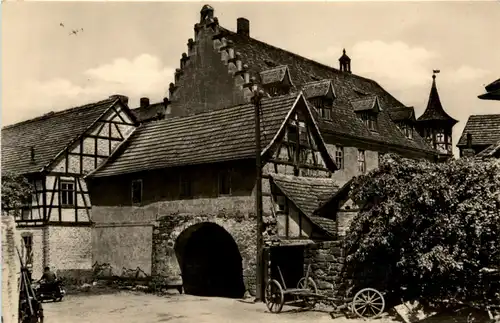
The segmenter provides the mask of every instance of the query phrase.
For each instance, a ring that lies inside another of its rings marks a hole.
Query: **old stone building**
[[[113,96],[108,99],[58,112],[51,112],[39,117],[2,128],[2,174],[24,175],[33,186],[34,191],[23,209],[15,212],[17,229],[22,236],[26,263],[32,265],[34,277],[40,277],[44,266],[49,266],[58,270],[60,276],[79,276],[83,270],[90,270],[92,266],[91,249],[91,203],[83,176],[100,165],[135,128],[135,118],[128,108],[124,96]]]
[[[423,114],[417,119],[417,129],[419,133],[429,144],[432,147],[439,152],[439,160],[445,160],[453,156],[452,130],[457,121],[447,114],[442,106],[436,84],[436,75],[433,73],[433,79],[427,107]]]
[[[93,256],[96,263],[108,266],[107,275],[118,275],[125,271],[137,271],[176,284],[182,280],[186,292],[216,295],[241,296],[245,290],[255,291],[256,220],[254,199],[256,175],[253,105],[251,101],[257,90],[265,93],[261,105],[261,139],[262,143],[265,240],[270,249],[271,264],[270,275],[276,275],[276,265],[286,269],[287,286],[295,286],[306,262],[314,262],[315,270],[322,265],[322,288],[330,289],[340,264],[336,263],[341,253],[339,238],[358,209],[347,197],[349,179],[377,167],[381,154],[391,152],[411,158],[438,159],[438,152],[419,135],[413,108],[405,106],[374,81],[354,74],[350,60],[345,51],[339,61],[340,69],[335,69],[265,43],[250,37],[250,22],[244,18],[238,18],[236,33],[221,27],[212,7],[204,5],[200,13],[200,21],[194,25],[194,38],[187,41],[188,52],[182,54],[179,67],[175,73],[175,82],[169,85],[169,96],[163,107],[166,118],[143,123],[108,161],[86,177],[91,195],[95,225],[93,237]],[[144,99],[137,112],[155,116],[157,110]]]

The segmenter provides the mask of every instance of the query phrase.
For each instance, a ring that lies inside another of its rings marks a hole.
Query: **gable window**
[[[287,138],[290,143],[296,143],[298,139],[298,129],[296,125],[288,125],[287,132]]]
[[[191,179],[189,175],[185,174],[181,174],[180,179],[180,197],[183,198],[187,198],[192,197],[192,190]]]
[[[360,173],[364,174],[366,172],[366,168],[365,151],[363,150],[358,150],[358,159],[357,157],[358,165],[358,169]]]
[[[231,193],[231,172],[227,170],[223,171],[220,171],[218,177],[218,192],[219,196],[222,195],[230,195]]]
[[[132,204],[140,204],[142,201],[142,195],[143,191],[142,180],[133,180],[132,183],[131,187],[132,195]]]
[[[343,169],[344,150],[345,149],[341,146],[336,146],[335,155],[335,161],[339,169]]]
[[[283,85],[269,85],[264,87],[266,88],[268,94],[271,96],[277,96],[284,95],[288,94],[290,89],[289,86]]]
[[[74,204],[75,189],[73,181],[69,181],[61,180],[60,185],[61,205],[66,206],[73,206]]]
[[[377,129],[377,119],[375,114],[371,113],[364,113],[363,112],[362,117],[363,122],[368,129],[372,131],[376,131]]]

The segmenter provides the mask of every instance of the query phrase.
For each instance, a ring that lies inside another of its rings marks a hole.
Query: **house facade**
[[[91,249],[91,229],[92,225],[91,204],[86,183],[82,177],[96,168],[114,151],[135,128],[135,118],[128,108],[125,96],[113,96],[105,100],[58,112],[52,112],[39,117],[2,128],[2,174],[24,175],[35,189],[22,210],[10,210],[15,216],[16,226],[22,237],[24,248],[23,252],[26,263],[32,265],[34,277],[40,277],[46,265],[56,269],[61,276],[79,275],[79,271],[90,270],[92,266]]]
[[[138,128],[121,148],[104,164],[86,177],[93,201],[94,239],[94,259],[97,263],[110,265],[113,275],[118,275],[124,270],[139,268],[144,273],[174,284],[182,280],[186,293],[241,297],[245,291],[255,291],[255,249],[256,236],[255,189],[256,175],[255,166],[254,104],[244,104],[223,109],[148,123]],[[331,177],[337,167],[327,150],[315,119],[304,95],[300,93],[261,99],[261,124],[263,217],[265,225],[263,236],[268,245],[296,244],[304,245],[313,240],[328,240],[334,238],[323,223],[311,218],[312,212],[303,213],[295,203],[285,207],[285,195],[279,198],[272,194],[271,175],[276,174],[322,182],[334,192],[336,187]]]

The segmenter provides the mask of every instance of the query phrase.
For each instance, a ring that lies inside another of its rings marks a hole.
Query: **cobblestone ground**
[[[297,323],[304,322],[354,323],[367,322],[361,320],[347,319],[343,317],[333,320],[327,312],[311,311],[297,311],[297,309],[284,307],[283,312],[279,314],[270,314],[264,304],[255,304],[233,299],[198,297],[187,295],[172,295],[163,297],[147,294],[128,292],[102,295],[68,295],[61,303],[44,303],[45,322],[54,323],[88,323],[117,322],[121,323],[192,322],[202,323],[249,322],[253,323],[262,322],[276,323],[283,322],[293,322]],[[385,319],[379,319],[372,322],[383,323],[391,322]]]

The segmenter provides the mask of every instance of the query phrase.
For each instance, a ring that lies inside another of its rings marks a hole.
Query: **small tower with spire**
[[[446,113],[442,106],[436,84],[436,74],[440,72],[440,70],[433,70],[431,91],[430,92],[428,103],[425,111],[417,120],[417,130],[422,137],[425,138],[428,143],[440,153],[440,160],[444,160],[453,156],[452,133],[453,126],[459,121],[456,120]]]
[[[346,51],[347,50],[343,49],[343,54],[339,59],[340,67],[340,71],[344,72],[351,73],[351,59],[346,55]]]

